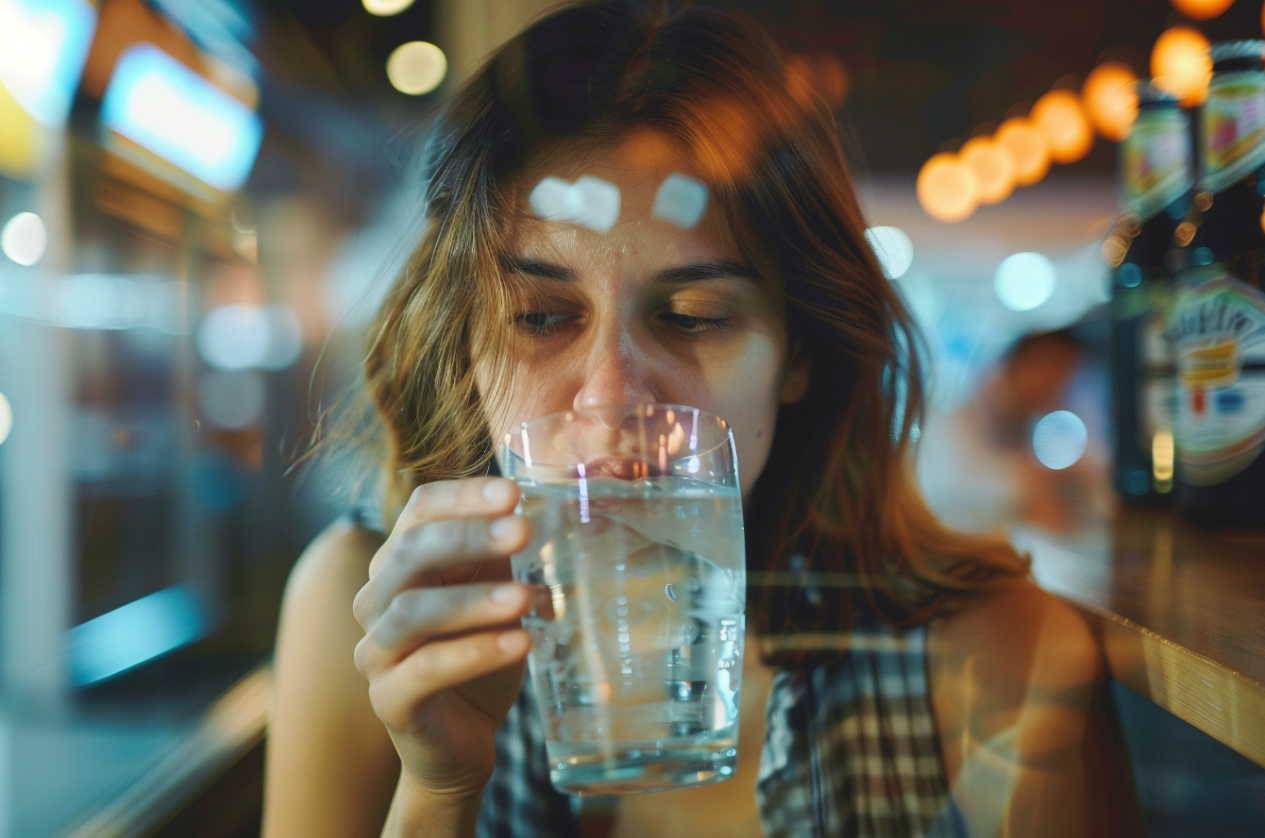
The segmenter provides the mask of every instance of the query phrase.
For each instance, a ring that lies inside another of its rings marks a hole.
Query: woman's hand
[[[527,546],[530,527],[521,516],[511,514],[519,496],[514,482],[500,478],[474,478],[424,484],[415,491],[388,538],[369,564],[369,581],[355,597],[354,614],[367,633],[354,650],[357,668],[369,680],[371,705],[388,730],[402,761],[402,782],[420,792],[456,800],[478,798],[495,764],[494,734],[518,696],[529,640],[517,621],[529,608],[529,586],[513,583],[507,556]]]

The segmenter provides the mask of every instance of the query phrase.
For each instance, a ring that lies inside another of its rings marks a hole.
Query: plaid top
[[[860,615],[850,636],[836,636],[844,653],[807,671],[777,673],[766,707],[767,722],[756,787],[756,801],[764,833],[779,838],[957,838],[967,833],[949,794],[927,688],[925,626],[902,632]],[[550,785],[542,722],[528,684],[496,737],[497,766],[485,791],[477,831],[478,838],[567,838],[578,835],[577,806]],[[831,645],[830,637],[816,636],[815,645]]]
[[[950,796],[928,689],[926,626],[901,631],[879,619],[861,597],[853,597],[853,629],[848,633],[795,632],[762,638],[766,648],[812,650],[812,661],[807,667],[777,672],[766,704],[766,730],[756,783],[756,803],[764,832],[773,838],[962,838],[967,831]],[[543,723],[528,679],[495,739],[496,766],[483,795],[476,835],[480,838],[579,838],[578,799],[558,792],[550,782]],[[781,584],[794,591],[795,608],[813,610],[830,606],[822,594],[843,593],[857,584],[839,574],[799,572]],[[797,555],[791,565],[803,569],[807,563]],[[372,526],[372,517],[361,513],[359,523]]]

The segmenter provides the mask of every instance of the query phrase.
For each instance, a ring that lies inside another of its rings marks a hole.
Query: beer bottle
[[[1172,489],[1173,463],[1171,416],[1173,393],[1173,361],[1165,335],[1165,319],[1174,273],[1182,264],[1181,239],[1176,232],[1189,210],[1194,179],[1189,118],[1175,97],[1144,81],[1138,87],[1138,117],[1119,151],[1119,182],[1122,213],[1105,247],[1105,257],[1116,266],[1112,274],[1112,384],[1115,437],[1114,485],[1123,500],[1133,503],[1167,503]]]
[[[1174,504],[1192,521],[1205,526],[1265,527],[1265,330],[1265,92],[1264,41],[1234,41],[1212,47],[1213,77],[1199,116],[1200,153],[1198,202],[1203,216],[1190,246],[1194,265],[1178,285],[1167,331],[1177,359],[1177,396],[1174,417],[1177,468]]]

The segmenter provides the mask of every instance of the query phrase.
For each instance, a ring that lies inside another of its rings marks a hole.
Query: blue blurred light
[[[696,179],[677,173],[671,173],[661,184],[657,192],[652,211],[652,216],[669,222],[686,229],[691,229],[697,225],[704,215],[708,201],[708,190],[706,185]]]
[[[1079,460],[1087,447],[1088,433],[1084,422],[1075,414],[1065,409],[1048,414],[1038,421],[1033,431],[1032,444],[1035,455],[1042,464],[1053,470],[1061,470],[1069,467]]]
[[[34,119],[48,126],[57,127],[66,121],[95,29],[97,14],[93,5],[83,0],[0,0],[0,84]]]
[[[1007,257],[998,267],[994,280],[995,291],[1004,306],[1015,311],[1026,311],[1034,309],[1046,302],[1052,296],[1056,283],[1056,273],[1053,264],[1048,257],[1036,252],[1023,252]]]
[[[244,183],[252,167],[262,139],[263,128],[260,118],[250,109],[150,44],[137,44],[129,48],[119,60],[101,106],[103,124],[215,188],[225,191],[234,191]]]
[[[68,650],[70,677],[73,684],[82,686],[106,679],[195,641],[205,635],[209,622],[204,607],[195,593],[184,586],[175,586],[147,596],[72,628],[68,633]]]
[[[914,254],[912,242],[908,235],[898,227],[890,226],[877,226],[868,229],[865,234],[868,241],[877,256],[885,276],[889,279],[896,279],[904,275],[912,265]]]

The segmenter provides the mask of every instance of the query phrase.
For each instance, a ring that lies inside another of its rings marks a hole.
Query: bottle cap
[[[1179,99],[1171,93],[1156,86],[1152,79],[1141,79],[1135,84],[1139,107],[1162,105],[1179,105]]]
[[[1265,40],[1243,40],[1220,42],[1210,47],[1210,55],[1214,64],[1222,61],[1242,59],[1254,59],[1260,61],[1265,55]]]

